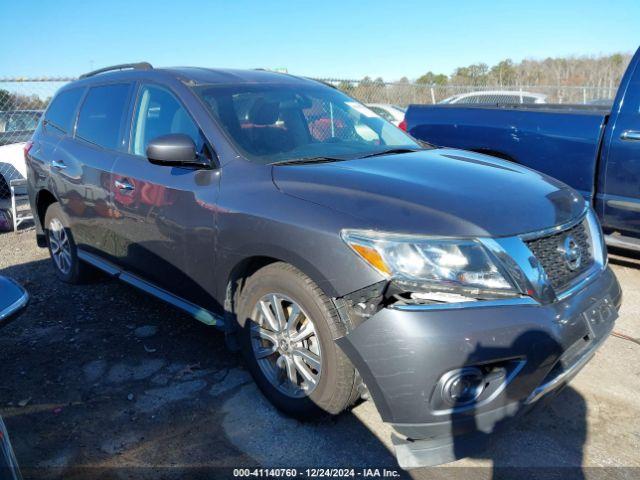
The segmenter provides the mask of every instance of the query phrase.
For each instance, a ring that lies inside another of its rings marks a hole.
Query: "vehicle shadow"
[[[399,471],[394,455],[353,412],[315,423],[302,423],[279,414],[259,393],[237,355],[228,351],[221,333],[120,282],[107,279],[76,287],[58,282],[48,259],[12,265],[0,270],[0,275],[10,276],[26,287],[32,299],[25,313],[0,332],[0,414],[6,423],[24,478],[231,478],[235,467],[385,467]]]

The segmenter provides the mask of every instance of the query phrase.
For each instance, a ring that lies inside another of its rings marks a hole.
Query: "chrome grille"
[[[542,266],[551,284],[556,292],[562,291],[576,278],[591,267],[594,262],[590,234],[587,219],[566,230],[550,235],[526,241],[528,246]],[[572,236],[581,250],[581,259],[580,264],[576,269],[571,269],[562,249],[563,243],[568,236]]]

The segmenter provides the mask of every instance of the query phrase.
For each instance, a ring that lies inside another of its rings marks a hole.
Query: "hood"
[[[392,232],[450,236],[508,236],[545,229],[571,220],[584,211],[585,201],[577,192],[566,185],[543,174],[497,158],[461,150],[437,149],[397,155],[390,155],[332,163],[273,166],[273,178],[276,186],[285,193],[361,219],[364,224],[356,227]]]

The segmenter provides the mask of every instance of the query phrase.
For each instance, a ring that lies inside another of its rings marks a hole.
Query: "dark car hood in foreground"
[[[414,233],[451,236],[509,236],[543,229],[564,223],[578,216],[584,209],[584,201],[580,195],[568,186],[549,177],[506,161],[462,150],[438,149],[398,155],[389,155],[341,162],[298,165],[274,166],[273,171],[274,181],[279,189],[288,194],[362,219],[368,228],[393,232]]]
[[[15,318],[25,307],[28,300],[28,296],[25,290],[15,282],[8,278],[0,275],[0,328]]]

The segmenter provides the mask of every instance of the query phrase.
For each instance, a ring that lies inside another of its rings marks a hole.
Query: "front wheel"
[[[353,398],[355,371],[352,365],[333,340],[345,334],[344,328],[332,303],[312,280],[290,265],[282,263],[274,263],[263,268],[248,278],[240,294],[237,311],[241,329],[240,336],[242,352],[251,374],[264,395],[278,408],[289,415],[304,419],[316,417],[325,413],[337,414],[349,406]]]

